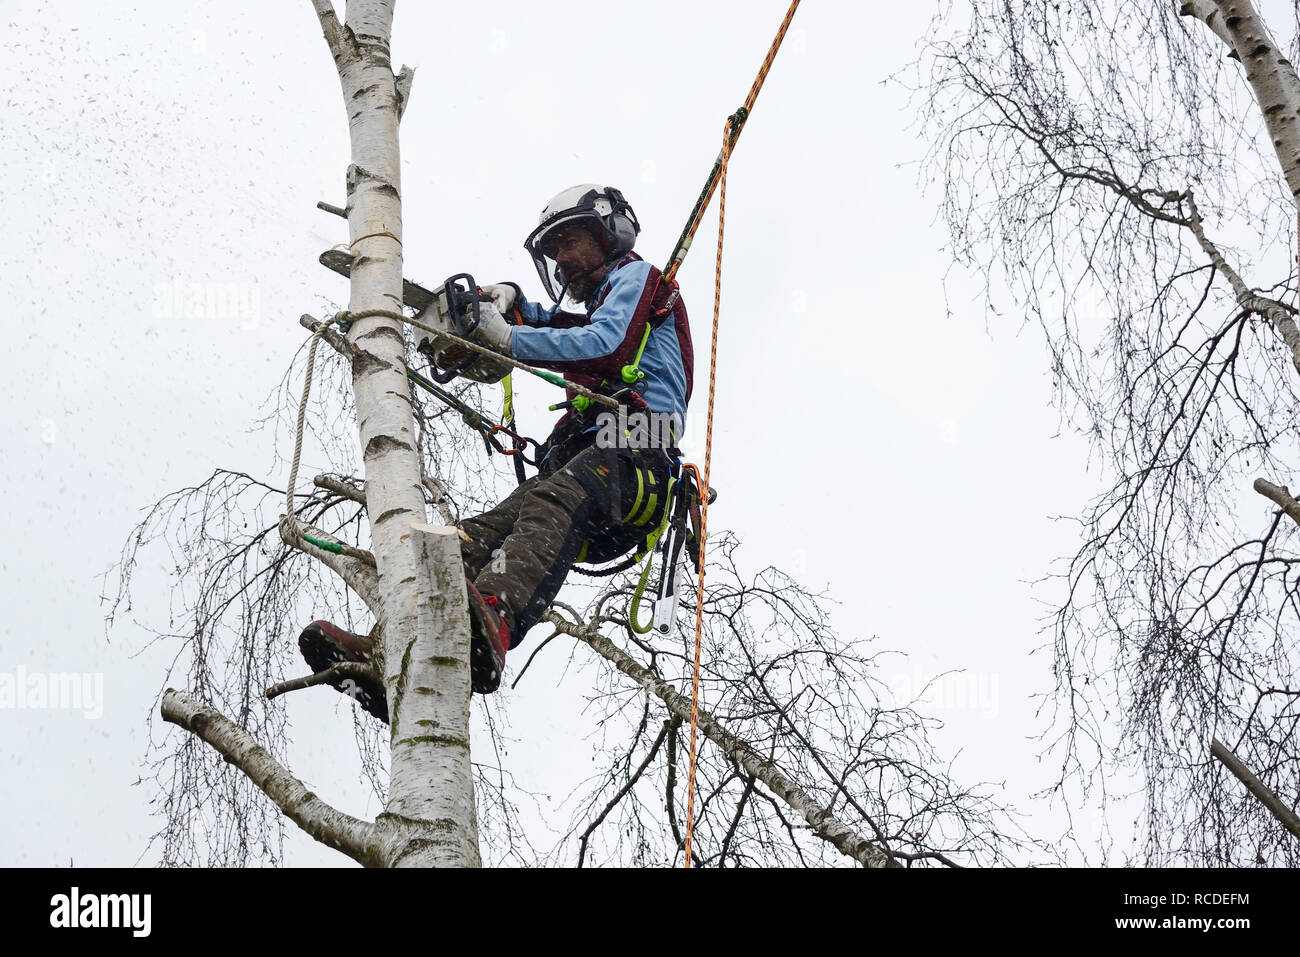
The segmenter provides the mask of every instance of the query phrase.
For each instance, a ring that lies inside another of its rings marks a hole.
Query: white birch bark
[[[351,549],[356,555],[336,555],[305,542],[302,536],[307,534],[319,540],[340,544],[335,537],[319,529],[297,522],[286,521],[281,521],[280,530],[282,540],[316,559],[340,576],[344,581],[365,603],[370,611],[378,618],[382,612],[382,601],[378,587],[378,579],[375,568],[357,556],[368,554],[358,549]]]
[[[1211,754],[1223,764],[1270,812],[1282,825],[1296,837],[1300,839],[1300,817],[1285,804],[1280,798],[1264,785],[1236,755],[1215,737],[1211,744]]]
[[[245,730],[213,708],[184,693],[168,688],[163,697],[161,711],[163,718],[200,738],[246,775],[290,819],[313,838],[368,867],[388,867],[408,865],[421,858],[420,850],[428,840],[431,830],[427,821],[404,818],[390,811],[373,823],[353,817],[324,802],[271,756]],[[435,819],[434,843],[443,843],[450,829],[438,829]]]
[[[379,822],[399,826],[407,838],[391,861],[401,865],[475,866],[479,863],[468,742],[468,627],[459,552],[428,548],[428,536],[416,536],[411,526],[425,522],[424,492],[405,362],[403,329],[393,318],[373,317],[355,321],[346,338],[358,350],[353,361],[353,384],[365,470],[365,493],[383,617],[383,672],[388,693],[392,750],[389,804]],[[354,313],[375,309],[400,312],[402,305],[401,187],[398,124],[410,88],[410,71],[404,69],[400,85],[392,70],[389,49],[394,0],[348,0],[345,23],[340,27],[329,0],[312,0],[338,70],[349,123],[352,157],[347,176],[347,214],[354,255],[349,310]],[[448,567],[431,568],[431,559]]]
[[[284,768],[244,730],[220,713],[182,692],[169,689],[163,695],[161,712],[164,719],[183,728],[199,737],[245,774],[296,824],[318,841],[338,850],[362,864],[372,866],[383,864],[380,836],[375,825],[340,812],[322,801]]]
[[[1277,46],[1250,0],[1193,0],[1183,5],[1181,12],[1197,17],[1226,42],[1241,60],[1265,122],[1282,171],[1295,202],[1300,208],[1300,81],[1293,66]]]
[[[404,332],[399,321],[380,315],[354,320],[345,339],[304,316],[304,323],[350,361],[365,470],[364,492],[319,476],[317,484],[366,505],[373,553],[348,546],[285,515],[280,537],[332,568],[363,599],[379,621],[382,645],[375,663],[384,677],[390,712],[391,774],[387,807],[374,824],[353,818],[321,802],[238,726],[203,703],[170,689],[163,698],[163,717],[197,735],[245,773],[280,809],[316,839],[370,866],[479,866],[479,857],[468,734],[470,689],[468,613],[457,529],[425,526],[425,495],[405,363]],[[402,271],[399,120],[410,94],[413,70],[392,74],[389,47],[394,0],[349,0],[344,25],[339,25],[330,0],[312,0],[339,74],[351,135],[352,161],[347,173],[347,215],[354,253],[349,312],[401,312]],[[344,547],[338,556],[304,541],[303,534]],[[302,682],[270,689],[276,695]]]
[[[1300,215],[1300,77],[1275,43],[1250,0],[1188,0],[1180,7],[1180,15],[1198,18],[1227,45],[1232,55],[1241,61],[1263,117],[1282,171]],[[1300,328],[1281,303],[1252,291],[1207,237],[1198,211],[1189,192],[1188,199],[1192,213],[1189,225],[1203,249],[1217,268],[1231,283],[1239,306],[1266,317],[1275,327],[1291,354],[1293,365],[1300,373]]]
[[[433,571],[429,590],[413,592],[419,613],[416,640],[404,646],[401,656],[390,657],[385,680],[392,706],[391,771],[388,806],[381,820],[433,822],[434,828],[415,831],[393,858],[393,866],[445,865],[450,866],[477,866],[479,861],[468,726],[468,708],[471,695],[469,621],[458,529],[414,524],[418,564]]]
[[[1231,36],[1223,22],[1223,18],[1213,0],[1187,0],[1180,9],[1180,15],[1194,17],[1205,23],[1224,43],[1229,49],[1229,56],[1239,59]]]
[[[1256,492],[1268,498],[1280,507],[1284,513],[1300,527],[1300,502],[1290,495],[1289,491],[1284,487],[1276,485],[1261,477],[1254,480],[1253,487]]]
[[[1278,301],[1255,293],[1212,241],[1208,237],[1194,197],[1190,191],[1184,197],[1191,214],[1186,224],[1218,272],[1227,279],[1233,290],[1236,301],[1242,308],[1263,316],[1271,322],[1290,352],[1294,368],[1300,373],[1300,330],[1290,312]]]

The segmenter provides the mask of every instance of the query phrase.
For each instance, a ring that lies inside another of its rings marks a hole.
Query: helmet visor
[[[554,242],[566,226],[584,222],[599,228],[601,223],[589,213],[566,210],[541,222],[525,240],[524,247],[532,258],[543,286],[554,302],[559,303],[564,295],[569,280],[577,277],[566,277],[560,272],[555,256]]]

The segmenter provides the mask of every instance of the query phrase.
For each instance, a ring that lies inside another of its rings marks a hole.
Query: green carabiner
[[[639,365],[652,329],[651,325],[647,321],[639,347],[631,364],[622,367],[621,374],[622,381],[630,386],[646,375],[639,370]]]

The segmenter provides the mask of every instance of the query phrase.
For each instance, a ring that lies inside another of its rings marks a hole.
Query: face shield
[[[554,302],[559,303],[567,288],[568,282],[561,272],[556,261],[554,242],[559,233],[567,226],[585,222],[599,227],[599,222],[588,213],[577,213],[568,209],[542,221],[525,240],[524,247],[532,258],[543,286]]]

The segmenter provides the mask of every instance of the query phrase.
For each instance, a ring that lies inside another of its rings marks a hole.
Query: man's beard
[[[578,271],[577,275],[571,280],[566,281],[566,294],[577,302],[584,302],[600,286],[607,272],[603,263],[590,269]]]

